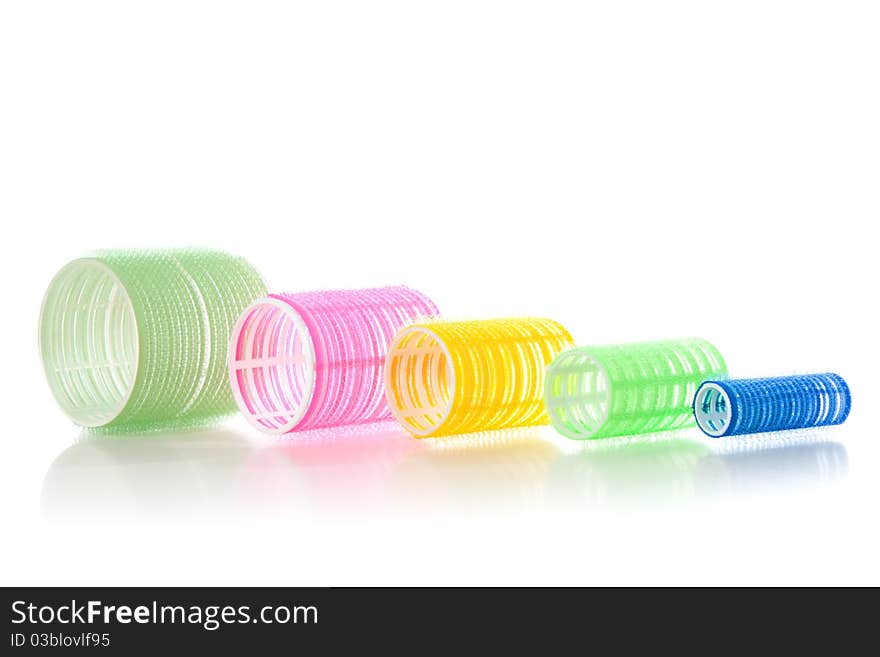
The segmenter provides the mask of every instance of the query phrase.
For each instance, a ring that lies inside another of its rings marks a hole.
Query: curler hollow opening
[[[706,382],[698,389],[694,402],[694,413],[696,421],[703,432],[712,437],[722,437],[730,426],[732,418],[732,411],[730,399],[723,387],[714,382]]]
[[[103,426],[113,421],[122,413],[134,390],[138,370],[139,336],[133,305],[126,289],[115,273],[101,261],[92,257],[72,261],[58,273],[49,285],[40,313],[40,349],[45,373],[52,393],[63,411],[77,424],[91,428]]]
[[[287,303],[280,299],[265,298],[254,303],[243,312],[232,331],[229,355],[229,367],[230,381],[236,403],[249,422],[262,431],[279,435],[291,431],[303,418],[313,402],[316,377],[315,352],[311,334],[302,316]]]
[[[611,389],[610,380],[604,367],[596,358],[578,349],[562,354],[548,369],[546,382],[547,392],[546,396],[548,412],[555,427],[566,437],[579,440],[590,439],[598,433],[608,420],[611,406]]]
[[[390,346],[385,369],[385,385],[388,403],[393,414],[400,424],[418,438],[432,434],[442,426],[449,416],[455,394],[455,379],[451,356],[444,342],[432,330],[419,326],[414,326],[401,331]]]

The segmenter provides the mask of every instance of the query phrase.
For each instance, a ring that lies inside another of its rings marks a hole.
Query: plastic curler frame
[[[389,344],[398,330],[410,322],[439,315],[436,305],[420,292],[404,287],[387,287],[357,290],[342,290],[270,295],[255,302],[242,313],[233,330],[229,348],[229,380],[238,408],[253,426],[264,432],[278,435],[290,432],[388,420],[392,416],[386,401],[382,375]]]
[[[256,270],[243,259],[221,252],[187,249],[150,251],[106,250],[92,257],[74,260],[59,271],[48,287],[40,314],[40,348],[46,379],[59,406],[75,423],[88,428],[139,430],[205,424],[236,410],[226,382],[226,348],[236,316],[254,299],[265,293],[265,285]]]
[[[704,381],[695,396],[693,410],[696,421],[701,430],[710,437],[717,437],[819,427],[842,424],[848,416],[851,408],[851,392],[843,378],[833,373],[778,377]]]
[[[688,339],[578,348],[562,353],[548,368],[545,396],[548,412],[555,429],[568,438],[579,440],[643,434],[676,429],[693,424],[692,404],[698,385],[707,378],[727,376],[727,367],[719,351],[707,341],[696,338]]]
[[[443,436],[541,424],[549,422],[543,403],[544,370],[549,362],[564,349],[573,346],[573,341],[567,330],[555,321],[539,318],[522,318],[455,322],[440,321],[416,324],[403,329],[393,341],[385,367],[385,386],[391,411],[403,427],[416,437]]]

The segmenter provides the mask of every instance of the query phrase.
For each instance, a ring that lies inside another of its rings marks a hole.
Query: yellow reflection
[[[425,514],[437,511],[490,512],[536,507],[542,504],[545,483],[549,470],[561,453],[557,441],[547,440],[545,428],[526,428],[421,440],[428,448],[408,458],[393,473],[394,498],[400,508]]]

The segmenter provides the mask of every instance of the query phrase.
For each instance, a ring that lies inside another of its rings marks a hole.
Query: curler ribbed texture
[[[226,381],[226,351],[233,323],[243,309],[266,290],[261,277],[246,260],[220,252],[187,249],[154,251],[107,251],[69,263],[54,277],[44,299],[40,321],[40,347],[46,377],[57,402],[75,423],[92,428],[137,430],[207,423],[236,409]]]
[[[391,347],[385,369],[385,379],[389,403],[396,418],[411,433],[417,437],[448,435],[548,423],[542,397],[545,368],[558,353],[573,344],[570,333],[558,323],[548,319],[526,318],[457,322],[430,322],[407,327],[398,334]]]
[[[229,378],[238,407],[254,426],[268,433],[281,434],[293,431],[379,421],[392,418],[385,398],[382,374],[389,343],[400,328],[411,322],[439,314],[434,302],[419,292],[403,286],[371,289],[330,291],[271,295],[254,303],[243,312],[234,329],[229,349]]]
[[[698,385],[708,378],[726,376],[727,370],[724,360],[716,348],[704,339],[689,339],[579,348],[564,352],[548,368],[546,388],[546,404],[553,425],[562,434],[573,439],[587,439],[640,434],[677,429],[693,423],[692,404]]]
[[[694,401],[694,413],[698,426],[709,436],[716,437],[816,427],[840,424],[847,418],[851,407],[851,393],[844,379],[835,373],[816,374],[767,378],[706,381],[700,386]]]

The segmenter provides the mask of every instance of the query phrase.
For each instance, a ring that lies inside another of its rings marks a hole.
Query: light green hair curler
[[[53,279],[44,299],[40,320],[40,349],[47,381],[62,410],[77,424],[91,428],[136,430],[204,424],[236,410],[227,380],[226,355],[232,328],[239,314],[257,298],[266,294],[266,287],[257,271],[244,259],[221,252],[182,249],[154,251],[106,251],[68,263]]]
[[[727,367],[719,351],[710,343],[701,339],[688,339],[593,347],[580,347],[561,353],[548,367],[545,388],[545,402],[553,425],[562,434],[573,439],[587,439],[640,434],[676,429],[694,424],[692,405],[696,389],[705,379],[727,377]]]

